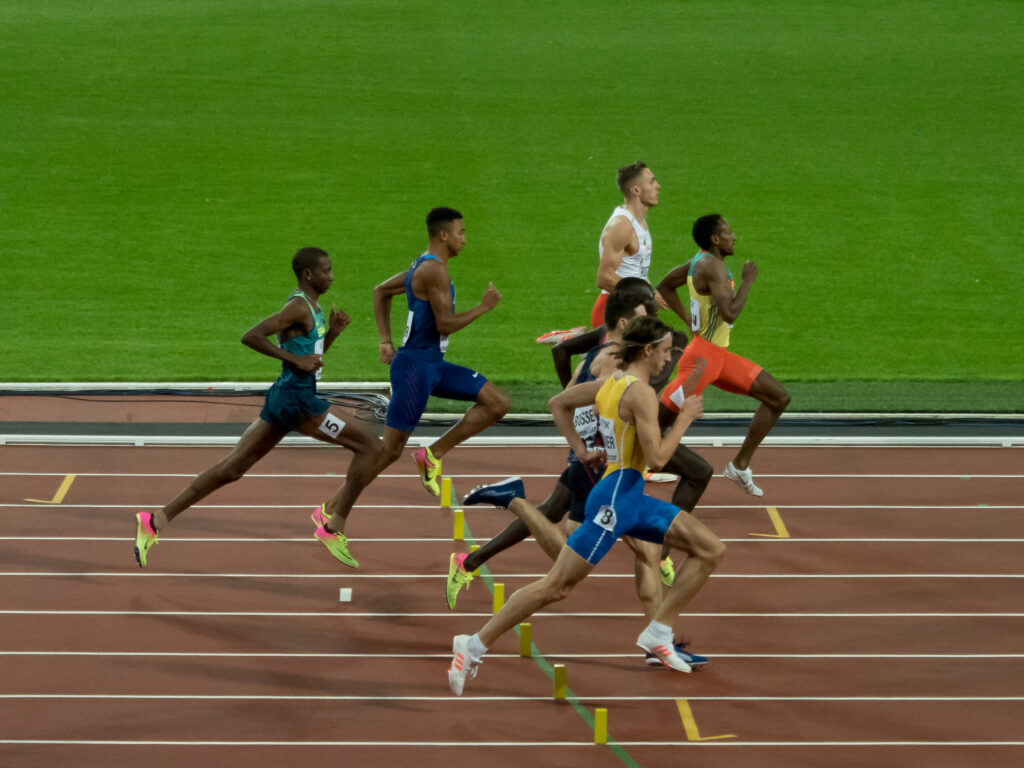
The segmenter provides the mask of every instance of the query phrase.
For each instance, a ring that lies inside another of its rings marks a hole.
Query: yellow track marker
[[[444,507],[450,507],[452,498],[452,481],[450,477],[442,477],[441,484],[440,505]]]
[[[607,744],[607,709],[603,708],[596,708],[594,715],[594,744]]]
[[[532,650],[531,623],[525,622],[520,624],[520,649],[519,653],[520,657],[526,658],[532,656]]]
[[[60,504],[65,497],[76,476],[75,474],[67,474],[62,482],[52,500],[46,500],[27,498],[26,501],[45,504]]]
[[[705,741],[736,738],[736,735],[731,734],[702,737],[696,724],[690,705],[686,699],[677,699],[676,701],[686,735],[689,741]]]
[[[557,700],[559,699],[564,700],[566,697],[566,672],[564,664],[555,664],[553,667],[554,680],[553,681],[553,697]]]
[[[775,530],[774,534],[751,533],[748,535],[771,538],[790,538],[790,535],[776,507],[766,507],[769,516],[774,526]]]
[[[494,583],[493,604],[493,612],[497,614],[504,605],[505,597],[504,583]]]
[[[453,540],[459,541],[464,539],[464,511],[461,509],[457,509],[453,511]]]

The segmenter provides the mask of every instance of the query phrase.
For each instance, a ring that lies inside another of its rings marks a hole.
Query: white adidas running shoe
[[[754,484],[752,477],[752,472],[749,467],[745,470],[738,470],[730,460],[723,473],[723,477],[732,481],[742,490],[748,494],[757,497],[763,496],[763,491]]]

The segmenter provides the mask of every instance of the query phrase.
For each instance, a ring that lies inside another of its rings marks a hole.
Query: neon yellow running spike
[[[153,514],[145,512],[136,513],[137,527],[137,531],[135,540],[134,553],[135,558],[140,567],[146,567],[147,563],[147,554],[149,550],[154,544],[158,543],[158,533],[152,525]]]
[[[468,588],[469,583],[474,579],[473,574],[464,568],[464,561],[468,555],[464,553],[453,553],[450,558],[450,567],[446,585],[446,599],[449,610],[454,610],[459,592],[464,588]]]
[[[438,480],[441,476],[442,466],[442,462],[433,455],[429,447],[423,447],[414,452],[413,457],[419,469],[422,483],[426,490],[432,495],[436,497],[440,496],[440,490]]]
[[[660,576],[662,581],[665,586],[672,586],[675,576],[674,566],[671,557],[667,557],[660,562]]]
[[[347,538],[342,534],[329,533],[322,524],[316,531],[314,535],[322,543],[335,558],[344,564],[354,568],[358,568],[358,563],[355,559],[349,552],[347,544]]]

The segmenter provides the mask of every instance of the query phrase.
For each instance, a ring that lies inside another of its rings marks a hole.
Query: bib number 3
[[[602,505],[599,509],[595,517],[595,523],[601,528],[613,533],[617,522],[617,517],[613,507],[606,505]]]

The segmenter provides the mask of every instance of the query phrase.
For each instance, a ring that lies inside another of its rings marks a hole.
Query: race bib
[[[606,505],[601,505],[593,521],[600,527],[609,532],[614,533],[617,522],[617,517],[613,507]]]
[[[589,450],[594,450],[598,431],[598,419],[592,406],[579,407],[575,409],[573,420],[574,428],[582,440],[585,447]]]
[[[690,327],[691,332],[695,334],[699,332],[701,327],[700,316],[700,304],[696,299],[692,298],[690,300],[690,312],[691,316]]]
[[[324,339],[320,337],[314,344],[314,353],[322,357],[324,350]],[[318,381],[321,379],[322,371],[322,367],[315,370],[315,380]]]
[[[608,464],[618,463],[619,459],[617,444],[614,427],[614,420],[601,417],[599,423],[599,429],[602,439]]]

